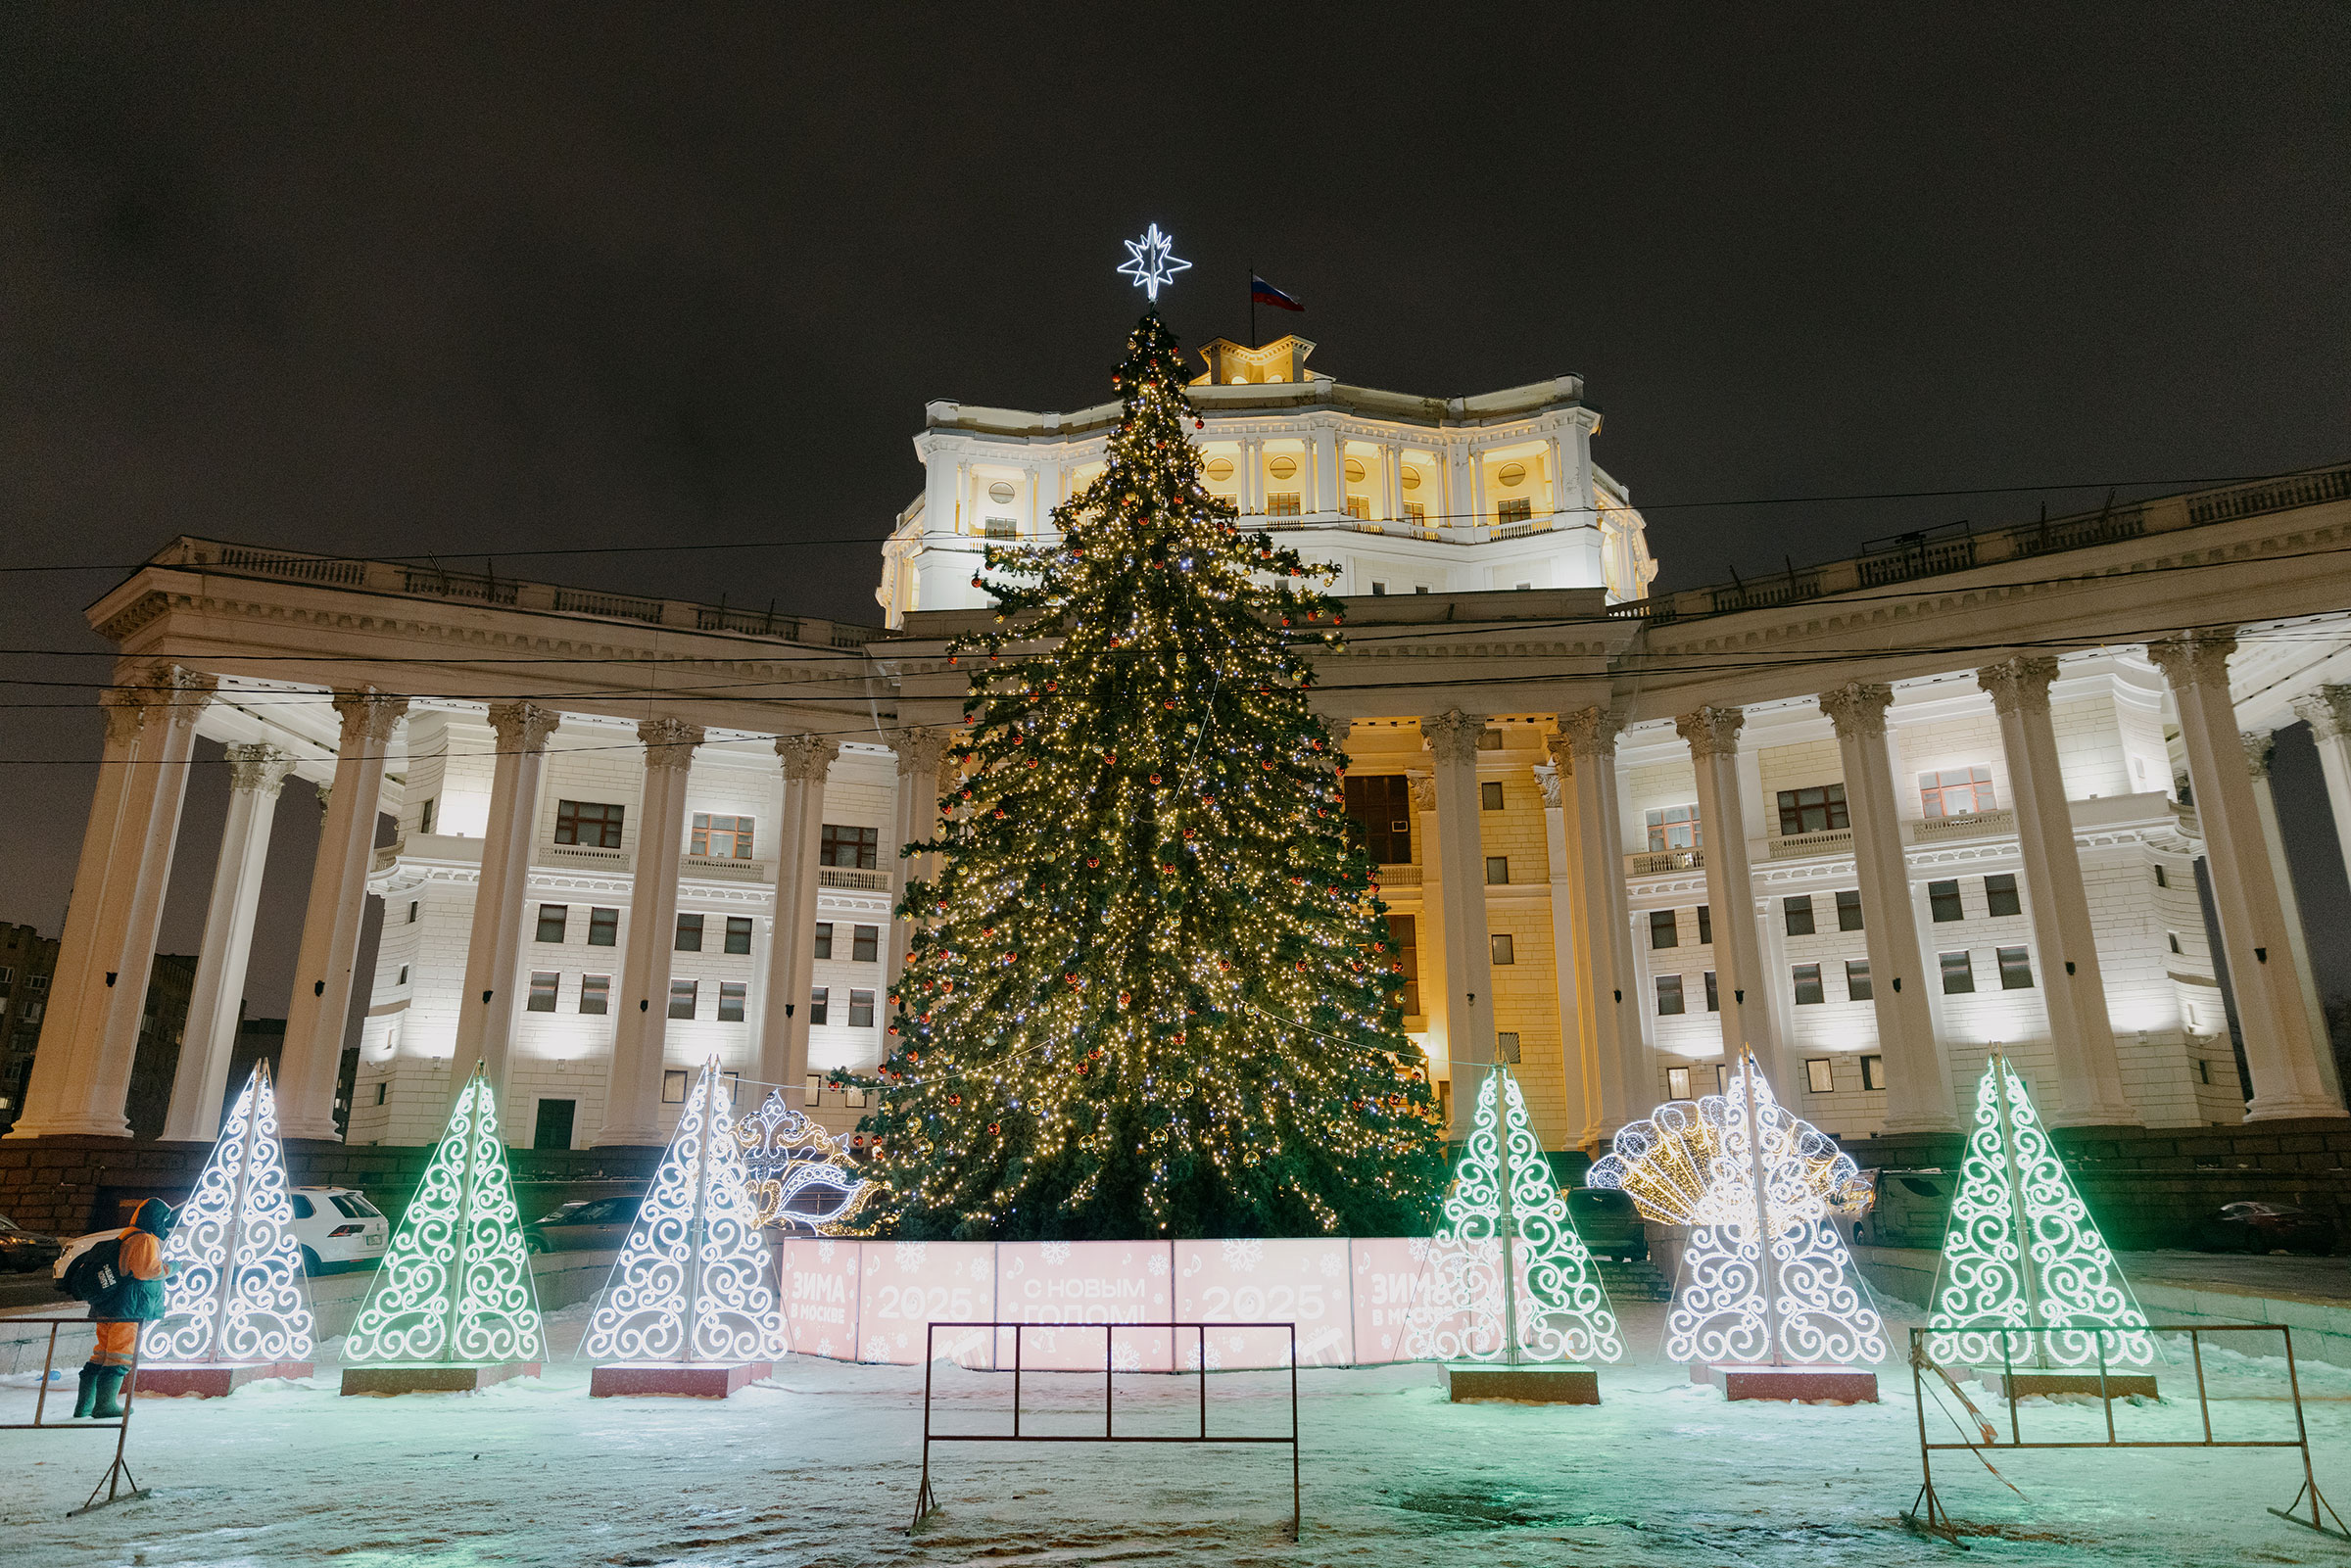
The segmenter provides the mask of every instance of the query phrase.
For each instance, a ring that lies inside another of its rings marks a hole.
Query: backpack
[[[93,1303],[120,1283],[120,1238],[117,1236],[95,1244],[74,1258],[65,1270],[61,1282],[66,1291],[76,1299],[86,1303]]]

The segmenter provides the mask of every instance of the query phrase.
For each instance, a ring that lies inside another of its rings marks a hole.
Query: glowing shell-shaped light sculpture
[[[786,1103],[780,1090],[771,1090],[761,1107],[736,1124],[735,1136],[741,1148],[749,1190],[759,1208],[759,1226],[825,1235],[841,1235],[874,1185],[851,1172],[837,1140],[818,1123]]]
[[[1666,1354],[1670,1359],[1718,1365],[1821,1366],[1882,1361],[1888,1353],[1881,1319],[1850,1281],[1849,1255],[1829,1216],[1867,1201],[1855,1164],[1830,1138],[1777,1104],[1751,1054],[1743,1052],[1722,1093],[1695,1102],[1673,1101],[1615,1134],[1612,1153],[1593,1165],[1589,1185],[1625,1190],[1647,1219],[1693,1227],[1682,1282],[1668,1319]]]

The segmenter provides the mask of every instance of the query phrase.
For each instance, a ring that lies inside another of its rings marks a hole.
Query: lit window
[[[1794,998],[1796,1005],[1816,1005],[1826,1002],[1820,967],[1817,963],[1793,966]]]
[[[1863,1084],[1864,1090],[1884,1090],[1885,1082],[1883,1059],[1881,1055],[1868,1055],[1861,1058]]]
[[[1424,525],[1426,521],[1426,507],[1424,502],[1408,500],[1404,504],[1405,519],[1408,523]]]
[[[1500,811],[1504,809],[1504,785],[1499,782],[1484,782],[1480,784],[1481,801],[1481,809],[1487,811]]]
[[[829,987],[817,987],[812,990],[809,1011],[809,1022],[812,1026],[822,1026],[828,1022]]]
[[[1677,912],[1672,910],[1656,910],[1650,913],[1650,921],[1653,949],[1674,948],[1678,945]]]
[[[539,908],[536,940],[541,943],[563,943],[566,938],[568,906],[559,904],[542,904]]]
[[[1359,495],[1349,495],[1344,499],[1343,509],[1349,517],[1361,520],[1369,518],[1368,499]]]
[[[1690,1079],[1690,1069],[1686,1067],[1668,1069],[1666,1073],[1668,1098],[1673,1099],[1687,1099],[1691,1094]]]
[[[984,519],[984,538],[998,540],[1009,540],[1018,538],[1017,519],[1007,517],[989,516]]]
[[[1929,819],[1965,815],[1992,810],[1994,805],[1991,771],[1985,765],[1919,775],[1924,814]]]
[[[1813,1093],[1828,1093],[1834,1090],[1832,1065],[1830,1059],[1808,1059],[1805,1064],[1808,1090]]]
[[[1511,932],[1490,934],[1491,964],[1496,967],[1514,965],[1514,946]]]
[[[1653,852],[1700,847],[1703,839],[1696,804],[1651,810],[1647,814],[1648,848]]]
[[[1790,935],[1809,935],[1815,932],[1812,899],[1808,894],[1784,898],[1784,915],[1786,933]]]
[[[814,927],[814,958],[821,960],[832,959],[833,935],[834,928],[832,923],[817,923]]]
[[[1928,884],[1932,920],[1937,923],[1962,922],[1965,917],[1957,879],[1932,881]]]
[[[724,951],[731,954],[748,954],[750,950],[752,927],[752,921],[746,917],[731,917],[727,919],[724,942]]]
[[[1520,1034],[1512,1031],[1497,1031],[1497,1051],[1500,1062],[1511,1065],[1519,1065],[1521,1061]]]
[[[1300,493],[1269,493],[1266,499],[1266,515],[1273,517],[1296,517],[1302,515]]]
[[[721,982],[720,987],[717,1018],[719,1022],[744,1022],[745,1013],[746,985],[740,982]]]
[[[1499,500],[1497,510],[1498,524],[1505,526],[1529,522],[1532,516],[1532,498],[1504,498]]]
[[[1678,974],[1662,974],[1655,977],[1657,1016],[1681,1015],[1685,1012],[1683,977]]]
[[[696,1016],[699,981],[691,979],[672,979],[669,992],[668,1018],[674,1020],[693,1020]]]
[[[820,843],[820,866],[871,870],[878,869],[879,829],[826,824],[822,829]]]
[[[1872,1000],[1874,995],[1869,964],[1866,960],[1854,961],[1847,960],[1846,964],[1846,974],[1848,1001],[1863,1001]]]
[[[700,914],[681,914],[676,919],[675,951],[701,952],[704,917]]]
[[[1976,988],[1973,975],[1971,955],[1966,951],[1939,954],[1943,990],[1944,994],[1973,993]]]
[[[877,962],[879,957],[879,927],[859,925],[853,927],[852,961],[866,963]]]
[[[686,1097],[689,1075],[686,1070],[670,1069],[663,1072],[662,1099],[663,1104],[683,1104]]]
[[[1709,971],[1703,974],[1706,1012],[1711,1013],[1720,1012],[1717,973]]]
[[[1485,880],[1488,885],[1506,885],[1510,883],[1509,862],[1507,857],[1490,857],[1485,859]]]
[[[616,804],[560,800],[558,805],[554,843],[616,849],[621,847],[625,806]]]
[[[751,817],[697,813],[693,816],[690,854],[718,858],[750,859],[752,854],[753,821]]]
[[[1865,928],[1860,896],[1857,890],[1846,890],[1836,894],[1838,917],[1838,928],[1842,931],[1859,930]]]
[[[602,974],[583,974],[578,1010],[580,1014],[600,1016],[607,1013],[610,982],[610,976]]]
[[[588,946],[616,946],[619,912],[616,908],[592,908],[588,938]]]
[[[1996,948],[1996,954],[2002,989],[2033,988],[2034,981],[2027,949],[2021,946]]]
[[[1781,834],[1785,836],[1849,828],[1845,785],[1841,783],[1777,792],[1777,801]]]
[[[559,973],[534,972],[531,976],[529,995],[526,1004],[526,1011],[550,1013],[556,1011]]]
[[[874,1022],[874,1007],[875,991],[868,989],[852,989],[850,993],[849,1016],[848,1021],[849,1026],[858,1028],[871,1027]]]

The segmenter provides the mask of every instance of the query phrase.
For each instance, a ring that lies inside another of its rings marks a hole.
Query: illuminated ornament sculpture
[[[743,1154],[725,1105],[726,1086],[714,1056],[701,1070],[583,1341],[581,1354],[596,1361],[591,1395],[676,1394],[720,1398],[772,1371],[771,1347],[780,1326],[775,1294],[765,1282],[770,1253],[759,1231],[760,1208],[746,1184]]]
[[[223,1396],[247,1382],[269,1377],[306,1377],[312,1371],[313,1320],[303,1282],[305,1277],[266,1062],[257,1064],[165,1246],[167,1311],[143,1330],[138,1393]]]
[[[538,1376],[547,1353],[544,1330],[491,1087],[479,1068],[461,1095],[415,1193],[404,1213],[344,1349],[343,1394],[468,1391],[516,1376]]]
[[[1881,1361],[1888,1354],[1882,1321],[1852,1283],[1849,1255],[1829,1216],[1857,1207],[1865,1193],[1854,1163],[1828,1137],[1777,1104],[1751,1053],[1743,1052],[1723,1093],[1695,1102],[1672,1102],[1615,1134],[1612,1153],[1593,1165],[1591,1186],[1625,1190],[1646,1219],[1693,1227],[1667,1330],[1666,1356],[1693,1363],[1694,1377],[1722,1381],[1729,1398],[1876,1400],[1875,1374],[1852,1369],[1851,1363]]]
[[[1454,1400],[1495,1398],[1597,1404],[1597,1377],[1578,1362],[1620,1359],[1624,1353],[1616,1321],[1533,1131],[1520,1091],[1505,1066],[1488,1071],[1428,1258],[1433,1274],[1427,1295],[1407,1319],[1407,1357],[1475,1364],[1447,1366]]]
[[[1129,253],[1130,261],[1117,269],[1120,274],[1131,276],[1136,286],[1144,289],[1149,300],[1155,305],[1159,289],[1173,283],[1175,273],[1190,268],[1191,263],[1174,256],[1172,250],[1172,237],[1164,235],[1153,222],[1140,240],[1124,242]]]
[[[2151,1366],[2155,1355],[2152,1336],[2144,1331],[2148,1321],[2132,1297],[2119,1267],[2040,1125],[2022,1079],[1995,1049],[1979,1083],[1975,1122],[1953,1199],[1942,1258],[1927,1353],[1937,1361],[2013,1369],[2020,1394],[2097,1393],[2096,1371],[2059,1372],[2099,1366],[2122,1368]],[[2154,1379],[2142,1374],[2127,1381],[2108,1376],[2109,1392],[2154,1395]],[[2066,1332],[2005,1335],[2002,1328],[2054,1327]]]
[[[748,1188],[758,1208],[757,1225],[816,1234],[841,1234],[872,1189],[871,1183],[851,1173],[837,1142],[822,1126],[784,1101],[781,1090],[772,1090],[758,1111],[735,1125]]]

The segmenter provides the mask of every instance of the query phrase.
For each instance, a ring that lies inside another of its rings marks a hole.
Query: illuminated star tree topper
[[[1191,266],[1190,262],[1173,256],[1172,239],[1152,222],[1140,240],[1124,242],[1129,253],[1129,261],[1117,269],[1121,275],[1128,275],[1154,305],[1161,287],[1172,285],[1175,274]]]

